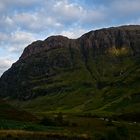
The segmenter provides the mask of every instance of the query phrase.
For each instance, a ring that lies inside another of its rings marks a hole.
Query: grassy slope
[[[33,122],[37,120],[37,118],[31,114],[25,111],[20,111],[22,110],[17,109],[14,107],[5,102],[6,101],[0,100],[0,120],[6,119],[7,120],[12,120],[21,121],[25,121],[29,122],[29,121]]]
[[[42,113],[49,112],[54,112],[81,113],[85,112],[86,113],[90,113],[102,115],[107,115],[136,112],[139,112],[139,108],[140,104],[139,102],[140,98],[139,94],[140,90],[139,88],[140,78],[140,68],[139,59],[130,57],[124,52],[117,50],[117,54],[112,52],[108,55],[103,55],[96,58],[91,58],[92,55],[90,50],[86,62],[80,58],[82,58],[81,54],[77,52],[73,53],[73,58],[70,62],[75,66],[71,66],[71,68],[61,68],[56,67],[55,70],[57,73],[57,75],[50,77],[48,82],[42,82],[49,78],[41,77],[33,77],[29,83],[37,85],[31,91],[38,94],[45,92],[49,93],[47,95],[43,96],[27,101],[21,103],[21,107],[22,107],[33,112],[38,112]],[[57,55],[57,49],[48,54],[50,60],[55,58],[54,54]],[[65,54],[67,58],[67,50],[61,50],[58,55]],[[66,59],[70,59],[69,57]],[[17,102],[14,103],[17,104]]]

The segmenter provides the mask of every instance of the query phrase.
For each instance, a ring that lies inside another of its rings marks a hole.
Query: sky
[[[43,40],[52,35],[58,35],[58,34],[66,36],[70,38],[75,38],[79,37],[83,34],[91,30],[95,30],[100,28],[116,26],[134,24],[140,24],[140,0],[0,0],[0,77],[4,71],[10,68],[11,64],[17,61],[19,57],[22,53],[25,47],[35,40]]]

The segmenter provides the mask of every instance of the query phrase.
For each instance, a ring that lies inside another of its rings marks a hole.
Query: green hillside
[[[58,75],[53,75],[48,78],[47,76],[39,77],[34,77],[29,81],[29,85],[37,85],[32,88],[32,94],[39,97],[32,99],[32,100],[20,102],[22,107],[30,111],[37,112],[54,112],[77,113],[89,113],[103,115],[108,115],[139,112],[140,98],[139,94],[140,90],[139,86],[140,82],[140,67],[139,58],[129,56],[129,54],[121,54],[116,56],[115,54],[103,55],[98,57],[93,60],[92,58],[88,57],[86,64],[81,60],[79,56],[75,52],[74,61],[76,67],[67,68],[56,68],[55,71]],[[37,58],[36,56],[32,57],[32,58],[36,64]],[[51,51],[51,59],[54,59],[53,51]],[[65,50],[64,50],[59,53],[59,55],[63,55]],[[56,52],[60,50],[54,50]],[[33,61],[30,59],[31,63]]]

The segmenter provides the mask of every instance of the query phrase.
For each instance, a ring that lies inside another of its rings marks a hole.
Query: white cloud
[[[111,11],[114,12],[118,13],[118,16],[120,13],[120,16],[127,16],[125,15],[129,16],[135,14],[139,14],[140,12],[140,0],[115,0],[117,1],[113,1],[111,5]]]
[[[6,58],[0,58],[0,76],[1,76],[3,72],[11,66],[14,61],[10,59]]]
[[[75,3],[70,2],[67,0],[53,0],[49,1],[43,1],[44,3],[44,5],[40,8],[34,11],[29,11],[15,12],[14,10],[13,14],[10,14],[2,16],[2,20],[0,20],[0,25],[3,29],[4,30],[8,32],[14,32],[11,30],[17,30],[17,28],[21,28],[19,29],[24,30],[32,32],[40,32],[40,33],[46,30],[46,32],[52,31],[55,30],[62,30],[65,28],[71,28],[71,25],[82,24],[80,25],[87,23],[85,24],[89,25],[92,23],[96,23],[105,19],[105,16],[103,8],[99,7],[98,9],[94,7],[92,8],[94,9],[86,9],[86,8]],[[33,3],[34,0],[32,0]]]
[[[72,39],[78,38],[79,37],[85,33],[86,32],[88,31],[86,29],[78,28],[74,28],[73,30],[73,28],[69,30],[65,30],[61,32],[60,33],[60,34],[68,37]]]
[[[4,33],[9,32],[15,29],[16,27],[16,26],[11,18],[7,15],[3,15],[2,17],[1,15],[0,25],[1,29],[0,32],[2,30]]]
[[[2,48],[6,50],[4,51],[9,51],[11,54],[11,52],[14,53],[21,53],[26,46],[32,42],[36,40],[37,40],[36,34],[33,34],[29,32],[21,31],[18,31],[14,32],[10,34],[4,34],[0,33],[0,48]]]
[[[85,24],[90,24],[94,22],[98,22],[104,20],[105,16],[106,16],[104,12],[104,8],[103,6],[96,8],[94,5],[92,9],[88,9],[88,8],[82,6],[75,3],[71,3],[67,0],[60,0],[62,1],[57,1],[55,2],[53,7],[52,10],[52,14],[56,16],[56,20],[57,19],[61,22],[69,24],[69,25],[77,23],[80,24],[87,23]]]
[[[17,31],[11,34],[11,42],[14,43],[28,43],[35,40],[35,37],[33,36],[34,35],[28,32],[21,31]]]
[[[85,23],[92,24],[98,23],[104,21],[106,17],[106,14],[104,13],[104,9],[97,9],[99,10],[95,9],[93,10],[89,10],[85,11],[85,13],[83,15],[81,22],[85,24]]]
[[[140,18],[139,18],[135,20],[131,20],[130,22],[127,22],[123,25],[140,25]]]
[[[58,15],[60,19],[61,18],[65,18],[63,19],[69,21],[72,20],[77,20],[77,18],[79,19],[84,12],[84,10],[81,6],[74,3],[70,3],[66,0],[61,0],[63,1],[57,1],[53,7],[53,9],[54,13]]]
[[[5,7],[3,3],[0,3],[0,11],[3,11]]]
[[[12,19],[13,20],[15,24],[20,25],[21,28],[24,28],[24,30],[28,30],[32,32],[34,32],[41,31],[39,32],[46,30],[50,28],[61,28],[59,27],[64,26],[56,20],[53,16],[49,16],[49,14],[47,17],[46,13],[42,13],[42,11],[38,11],[40,12],[30,13],[19,13],[13,16]]]
[[[3,10],[7,10],[5,9],[9,10],[6,8],[13,7],[21,7],[19,8],[23,7],[32,6],[39,3],[43,2],[43,0],[37,1],[39,0],[11,0],[13,1],[9,0],[1,0],[0,5],[0,9]]]
[[[6,58],[0,58],[0,66],[3,68],[7,68],[12,64],[10,63],[14,62]]]
[[[7,34],[0,32],[0,43],[5,42],[8,38]]]
[[[9,41],[9,45],[7,46],[7,50],[11,52],[17,52],[15,53],[20,52],[21,53],[25,47],[35,40],[37,39],[34,34],[27,32],[21,31],[17,31],[13,33],[10,35]]]

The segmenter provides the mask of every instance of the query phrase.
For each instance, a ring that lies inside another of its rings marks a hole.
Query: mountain
[[[131,26],[126,26],[106,28],[94,31],[91,31],[83,35],[77,39],[72,39],[62,36],[53,36],[49,37],[43,41],[36,41],[26,47],[23,53],[17,62],[13,64],[11,68],[2,75],[0,79],[0,96],[3,98],[8,97],[11,99],[15,99],[20,101],[22,107],[34,111],[51,111],[74,112],[91,112],[96,114],[100,114],[109,113],[107,114],[135,113],[139,112],[140,102],[140,87],[139,89],[140,81],[140,25],[129,25]]]

